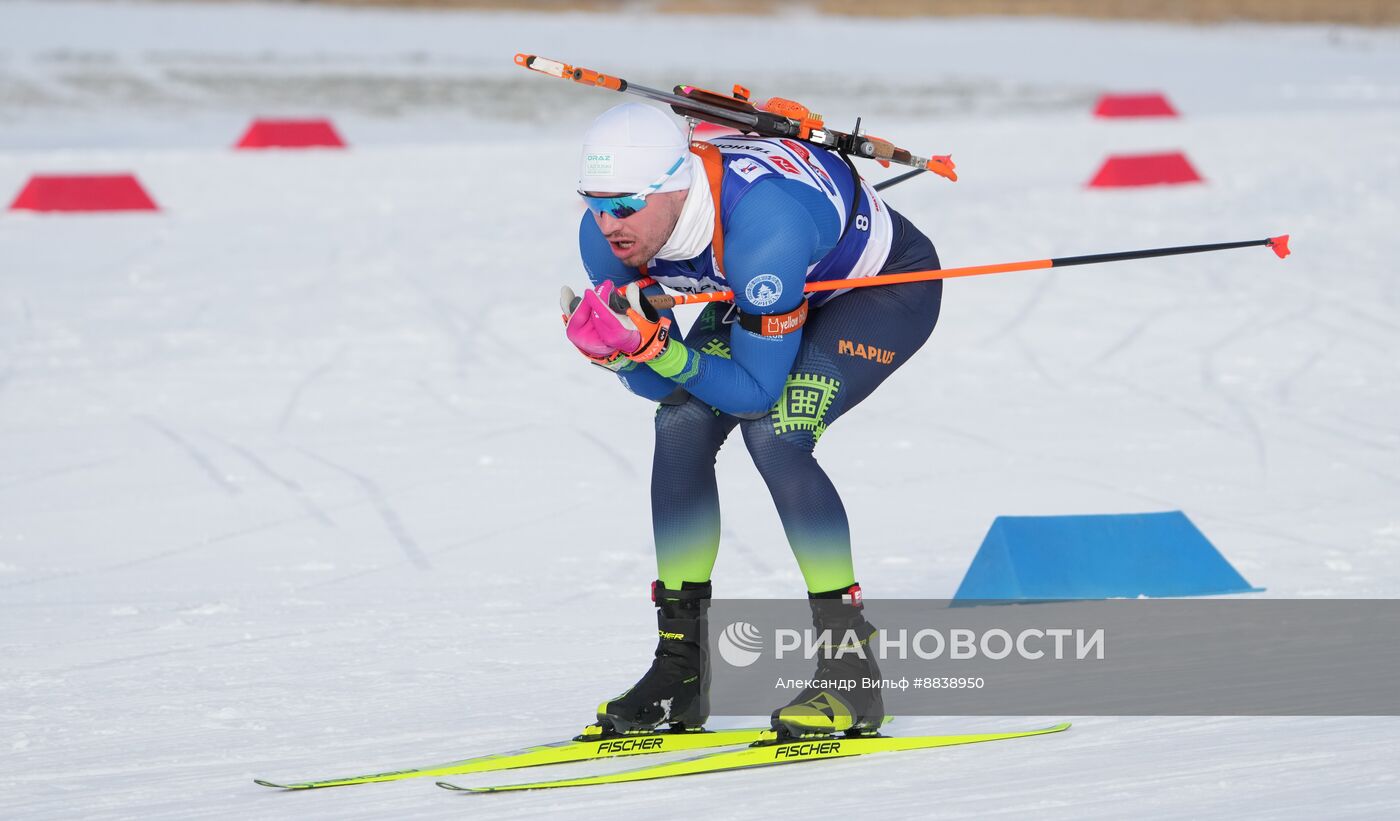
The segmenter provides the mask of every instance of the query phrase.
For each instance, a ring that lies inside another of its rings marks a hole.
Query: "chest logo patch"
[[[769,170],[759,163],[747,158],[741,158],[731,161],[729,164],[730,169],[736,174],[747,181],[752,182],[760,176],[770,173]]]

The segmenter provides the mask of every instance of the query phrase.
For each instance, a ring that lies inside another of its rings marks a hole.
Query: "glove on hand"
[[[585,291],[581,299],[576,302],[573,292],[567,286],[561,290],[561,307],[567,312],[566,335],[585,354],[594,356],[607,355],[620,350],[626,353],[635,349],[640,340],[640,335],[633,324],[623,315],[616,314],[607,304],[616,286],[610,281],[606,281],[593,290]]]
[[[645,362],[660,354],[666,348],[671,320],[660,316],[641,293],[638,283],[630,283],[624,292],[618,293],[610,280],[587,292],[579,300],[567,286],[561,290],[561,307],[566,313],[566,335],[585,356],[595,360],[620,353],[633,361]]]
[[[641,292],[640,284],[634,282],[629,284],[625,290],[625,317],[636,330],[640,341],[631,351],[620,349],[634,362],[647,362],[662,354],[666,349],[669,342],[669,330],[672,323],[671,319],[662,317]],[[619,295],[614,295],[607,301],[615,316],[621,305],[622,301]]]

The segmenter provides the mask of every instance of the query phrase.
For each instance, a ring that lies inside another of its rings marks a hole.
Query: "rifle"
[[[882,138],[860,133],[860,119],[850,134],[827,127],[822,117],[796,101],[774,97],[756,106],[748,89],[736,83],[730,96],[686,85],[677,85],[672,92],[650,88],[590,69],[570,65],[534,55],[518,53],[513,60],[517,65],[548,76],[572,80],[581,84],[632,94],[669,105],[675,114],[761,136],[797,139],[848,155],[874,160],[885,167],[895,164],[930,171],[951,181],[957,181],[955,166],[949,155],[921,157]]]

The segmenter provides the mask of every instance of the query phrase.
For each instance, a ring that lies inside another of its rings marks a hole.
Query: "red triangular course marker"
[[[1270,238],[1269,245],[1280,258],[1286,258],[1291,252],[1288,245],[1290,235],[1286,234]]]
[[[128,173],[115,174],[98,174],[36,175],[31,178],[10,206],[11,211],[69,212],[159,211],[158,207],[134,176]]]
[[[1178,113],[1163,94],[1156,92],[1131,94],[1105,94],[1100,97],[1094,110],[1094,116],[1108,118],[1154,117],[1178,117]]]
[[[328,119],[264,119],[260,118],[253,121],[236,145],[237,149],[320,148],[345,148],[346,144]]]
[[[1169,152],[1135,155],[1111,155],[1088,184],[1091,188],[1114,187],[1128,187],[1199,182],[1203,179],[1181,152]]]

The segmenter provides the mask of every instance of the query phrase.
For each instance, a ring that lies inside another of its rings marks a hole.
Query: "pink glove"
[[[606,281],[593,290],[586,291],[580,301],[567,286],[561,290],[561,306],[566,316],[566,336],[583,354],[591,359],[608,358],[620,351],[627,353],[635,351],[641,344],[641,334],[626,315],[616,313],[608,307],[608,300],[616,286],[610,281]]]

